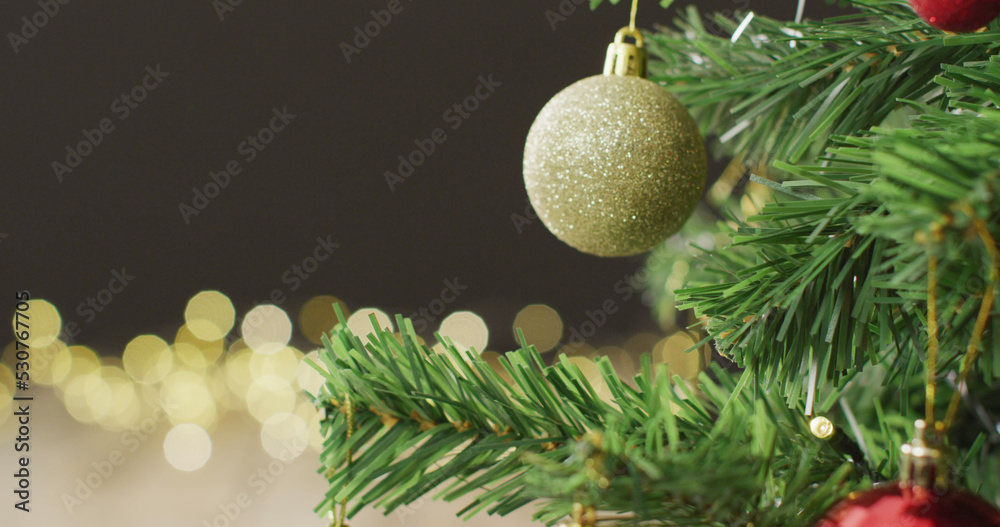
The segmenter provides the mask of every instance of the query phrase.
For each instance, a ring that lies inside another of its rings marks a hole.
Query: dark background
[[[553,94],[579,79],[600,73],[607,44],[628,20],[627,1],[593,10],[569,0],[442,2],[401,0],[402,11],[348,63],[340,46],[389,1],[243,2],[220,18],[211,0],[69,1],[15,53],[8,38],[40,9],[37,0],[4,0],[0,10],[0,119],[4,130],[0,146],[0,294],[13,305],[13,291],[24,289],[59,306],[65,321],[82,324],[77,341],[114,354],[135,335],[158,332],[168,337],[182,324],[185,302],[199,290],[218,289],[233,298],[238,316],[279,287],[290,294],[285,306],[293,318],[302,302],[317,294],[336,294],[353,308],[369,306],[407,314],[439,297],[445,279],[456,279],[468,288],[448,310],[471,309],[484,316],[491,327],[490,349],[505,350],[515,345],[510,326],[517,311],[527,303],[547,303],[561,313],[567,326],[577,326],[607,298],[620,300],[613,284],[640,269],[644,258],[604,259],[582,254],[556,240],[539,221],[516,230],[511,214],[525,214],[526,195],[521,174],[523,141],[536,114]],[[383,175],[436,127],[444,127],[448,138],[413,174],[391,192]],[[616,342],[637,330],[656,328],[647,308],[635,297],[621,306],[594,341]],[[106,117],[115,129],[60,183],[50,167]],[[243,170],[187,225],[178,209],[234,158]],[[237,151],[238,145],[268,123],[273,109],[286,107],[297,117],[249,164]],[[313,252],[318,237],[328,236],[341,247],[294,293],[280,276]],[[703,11],[745,9],[785,19],[794,18],[796,0],[705,0],[697,3]],[[456,131],[443,122],[443,112],[475,91],[480,74],[502,84]],[[136,278],[88,325],[75,307],[108,285],[113,270],[123,268]],[[110,105],[142,81],[147,65],[170,73],[123,121]],[[663,10],[652,0],[640,2],[639,26],[667,24],[688,2]],[[811,0],[806,13],[814,19],[835,11],[819,0]],[[546,12],[559,10],[576,9],[553,27]]]

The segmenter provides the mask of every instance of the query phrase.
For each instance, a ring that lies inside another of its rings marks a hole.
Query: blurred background
[[[0,119],[5,124],[0,149],[0,289],[12,314],[17,290],[32,294],[32,513],[14,513],[10,494],[2,500],[1,525],[270,525],[277,521],[324,525],[312,511],[326,489],[318,463],[320,417],[308,399],[321,379],[306,363],[336,319],[332,305],[338,303],[355,332],[366,334],[370,316],[394,328],[396,313],[409,317],[429,346],[437,346],[436,332],[488,358],[518,346],[513,328],[522,327],[527,341],[550,355],[566,350],[589,373],[594,355],[610,355],[623,378],[632,376],[640,353],[650,353],[683,377],[697,373],[709,353],[683,354],[697,341],[670,310],[653,315],[646,299],[645,257],[602,259],[577,252],[550,235],[527,204],[521,172],[523,142],[535,116],[552,95],[577,80],[600,72],[607,44],[628,20],[628,5],[604,5],[592,12],[584,0],[457,2],[264,3],[257,0],[222,0],[76,3],[70,0],[14,0],[0,3]],[[14,470],[15,425],[14,336],[7,334],[0,369],[0,448],[3,471]],[[351,523],[404,524],[423,519],[448,524],[459,505],[429,503],[385,517],[371,510]],[[792,20],[797,1],[708,0],[697,3],[702,11],[748,11]],[[642,0],[638,20],[642,28],[665,24],[690,2],[678,1],[668,11]],[[409,168],[402,162],[440,127],[447,137]],[[805,15],[818,19],[837,10],[817,0],[810,0]],[[476,518],[475,523],[529,522],[530,510],[509,519]],[[687,267],[673,268],[669,283],[681,283]],[[725,168],[725,159],[708,171],[711,183]]]

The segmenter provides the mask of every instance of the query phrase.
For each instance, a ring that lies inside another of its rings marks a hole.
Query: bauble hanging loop
[[[612,44],[609,44],[604,69],[604,75],[610,75],[633,76],[645,78],[647,69],[647,56],[641,32],[626,26],[618,31]],[[627,35],[634,39],[634,45],[624,41]]]
[[[926,422],[917,420],[915,438],[901,447],[901,476],[899,481],[878,485],[869,490],[850,493],[846,499],[833,507],[816,527],[867,527],[897,525],[920,527],[1000,527],[1000,511],[975,494],[949,484],[949,474],[943,442],[938,438],[926,438]]]

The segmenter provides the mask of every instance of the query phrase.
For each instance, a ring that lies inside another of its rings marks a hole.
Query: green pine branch
[[[754,217],[732,220],[733,243],[727,248],[694,253],[699,271],[690,275],[689,285],[675,293],[681,308],[691,308],[702,318],[720,350],[759,375],[765,387],[778,387],[793,404],[804,395],[804,379],[815,371],[820,389],[827,380],[838,386],[868,364],[889,364],[886,383],[921,374],[926,346],[926,270],[931,251],[942,260],[940,282],[943,365],[952,370],[969,341],[982,294],[991,277],[988,253],[973,232],[973,221],[986,221],[991,233],[1000,233],[996,178],[1000,164],[997,94],[1000,90],[1000,65],[991,54],[995,43],[973,44],[986,36],[999,42],[1000,32],[919,40],[930,32],[894,22],[897,16],[890,10],[881,23],[860,27],[857,18],[795,27],[807,36],[796,39],[799,51],[790,51],[787,38],[777,45],[776,34],[781,26],[765,21],[754,29],[768,36],[760,53],[750,43],[732,45],[724,61],[674,62],[675,76],[702,79],[679,88],[706,114],[731,123],[746,118],[740,107],[717,95],[722,90],[734,94],[764,93],[757,103],[801,108],[793,122],[784,123],[768,175],[781,174],[781,183],[759,179],[777,189],[776,198]],[[819,102],[807,89],[786,93],[762,81],[768,67],[776,67],[770,74],[780,80],[787,68],[836,63],[829,49],[838,49],[836,57],[856,57],[847,48],[869,49],[876,41],[883,48],[889,38],[898,42],[895,51],[869,57],[863,67],[824,69],[826,76],[811,75],[812,83],[828,87],[847,81],[857,88]],[[989,384],[1000,372],[998,318],[992,317],[977,370]],[[853,135],[835,136],[822,154],[798,165],[782,160],[801,156],[801,138],[819,136],[845,129]],[[762,143],[760,133],[772,133],[773,123],[741,132],[734,139],[743,149]],[[728,40],[700,34],[691,46],[730,46]],[[894,111],[906,127],[873,127]],[[664,284],[665,265],[650,267],[654,285]],[[663,54],[667,62],[686,52],[675,50]],[[943,242],[934,242],[932,231],[942,228]],[[731,65],[738,64],[740,75],[728,76]],[[795,61],[773,59],[795,53]],[[820,129],[808,124],[822,121],[829,126]],[[744,73],[756,62],[758,73]],[[700,56],[724,56],[720,50]],[[911,100],[897,98],[905,92]]]
[[[529,345],[502,357],[500,373],[473,352],[459,351],[446,341],[444,354],[420,345],[409,321],[399,318],[400,336],[374,327],[365,342],[341,322],[324,341],[321,367],[327,381],[316,402],[325,408],[323,464],[331,489],[317,510],[323,514],[347,499],[352,514],[369,505],[389,511],[427,496],[465,502],[459,514],[506,513],[534,502],[538,519],[550,525],[567,515],[576,501],[619,516],[621,522],[690,525],[808,526],[845,493],[896,476],[900,445],[923,406],[923,351],[926,347],[926,272],[929,253],[940,259],[941,371],[954,372],[972,333],[980,299],[991,278],[989,256],[974,229],[982,221],[994,236],[1000,232],[996,174],[1000,173],[1000,60],[992,59],[1000,31],[950,37],[926,27],[894,0],[866,4],[864,13],[818,23],[789,24],[758,17],[735,43],[711,30],[693,11],[677,27],[646,39],[662,62],[652,70],[689,104],[704,128],[727,139],[721,149],[770,166],[758,179],[777,190],[775,200],[749,219],[733,214],[720,228],[733,235],[730,247],[698,251],[678,300],[701,318],[719,348],[747,369],[735,375],[716,368],[691,385],[672,381],[647,358],[633,385],[619,380],[606,359],[598,362],[602,380],[589,380],[565,357],[550,365]],[[992,315],[954,441],[959,481],[986,494],[1000,491],[995,429],[1000,328]],[[809,433],[803,409],[810,392],[814,410],[841,425],[837,440],[823,442]],[[712,18],[720,28],[734,32],[738,21]],[[592,382],[606,383],[611,399],[602,400]],[[662,284],[664,267],[657,265],[652,282]]]
[[[676,23],[676,28],[647,34],[647,47],[658,60],[650,64],[651,78],[664,84],[687,104],[704,131],[721,139],[718,150],[728,156],[742,155],[753,161],[809,162],[822,154],[832,136],[855,134],[891,117],[905,99],[945,107],[941,86],[932,81],[940,74],[941,63],[959,64],[989,59],[1000,43],[1000,32],[996,29],[977,34],[949,35],[925,25],[903,1],[855,2],[861,12],[824,21],[787,22],[756,15],[734,43],[731,38],[747,14],[739,12],[734,19],[718,14],[703,17],[693,6]]]
[[[717,368],[693,385],[671,383],[663,369],[655,370],[646,356],[634,388],[619,379],[606,359],[597,363],[613,397],[604,402],[580,370],[564,357],[548,366],[530,345],[506,355],[500,362],[513,382],[509,383],[473,352],[459,352],[449,342],[441,355],[418,343],[409,320],[397,318],[404,332],[398,337],[374,325],[367,346],[342,323],[325,339],[321,370],[328,381],[316,401],[328,410],[323,429],[326,439],[321,459],[332,489],[317,510],[323,514],[347,498],[352,514],[369,505],[391,510],[429,495],[449,501],[466,498],[470,501],[459,514],[470,515],[483,511],[502,515],[539,499],[537,518],[551,525],[567,515],[575,501],[621,515],[629,522],[720,526],[752,521],[757,525],[810,525],[838,496],[864,483],[872,470],[863,459],[848,460],[843,450],[810,435],[801,408],[789,408],[779,395],[767,395],[753,386],[751,374],[735,377]],[[346,403],[349,397],[354,427],[348,441]]]

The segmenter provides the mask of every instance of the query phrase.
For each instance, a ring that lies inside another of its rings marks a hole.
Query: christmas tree
[[[694,381],[685,381],[644,356],[640,375],[621,380],[607,359],[598,360],[599,375],[586,375],[567,356],[546,360],[529,344],[492,363],[447,341],[439,351],[423,346],[409,321],[398,317],[399,335],[375,324],[369,335],[354,335],[342,322],[325,338],[320,368],[327,381],[315,402],[325,409],[323,467],[331,488],[317,512],[334,514],[337,525],[365,506],[394,510],[425,497],[470,501],[458,514],[504,513],[535,503],[540,522],[593,525],[597,522],[696,525],[812,526],[848,494],[897,480],[910,469],[900,450],[914,435],[915,420],[924,418],[943,443],[951,487],[968,489],[993,504],[1000,496],[997,407],[1000,338],[995,293],[1000,269],[998,179],[1000,172],[1000,34],[994,2],[914,2],[923,19],[907,3],[893,0],[855,0],[846,15],[819,22],[770,19],[748,13],[707,15],[690,8],[669,27],[643,33],[651,58],[648,76],[685,103],[717,157],[733,160],[676,238],[650,253],[648,270],[659,310],[690,310],[690,328],[718,351],[718,360]],[[670,286],[677,261],[690,269],[681,288]],[[728,240],[722,247],[701,247],[705,233]]]

